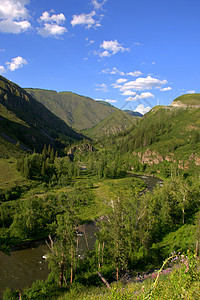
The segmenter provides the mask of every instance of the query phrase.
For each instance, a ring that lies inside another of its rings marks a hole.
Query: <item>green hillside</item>
[[[181,96],[177,98],[173,101],[172,105],[174,105],[178,103],[181,103],[185,105],[193,105],[197,106],[197,104],[200,108],[200,94],[196,93],[198,94],[186,94]]]
[[[99,123],[93,127],[87,130],[84,130],[83,133],[87,136],[91,137],[92,138],[101,138],[104,136],[109,136],[123,131],[131,127],[132,126],[135,119],[133,116],[125,112],[118,110],[113,113],[104,119]]]
[[[38,89],[32,89],[28,88],[25,90],[41,103],[45,106],[52,112],[60,118],[66,123],[76,129],[80,130],[90,128],[92,127],[111,114],[118,109],[112,106],[103,104],[90,98],[78,95],[71,92],[62,92],[58,93],[55,91],[46,90]]]
[[[157,165],[160,163],[174,163],[178,169],[188,170],[192,164],[195,168],[200,165],[200,108],[196,107],[178,107],[170,106],[166,107],[158,106],[155,107],[141,119],[139,120],[137,125],[136,125],[125,134],[125,137],[119,137],[117,142],[120,146],[122,153],[133,153],[133,157],[138,157],[139,161],[150,166]],[[194,101],[196,100],[196,95],[194,95]],[[193,100],[191,97],[191,103]]]
[[[32,149],[41,150],[45,144],[50,144],[56,148],[63,148],[66,142],[81,140],[82,136],[77,133],[64,122],[47,109],[47,108],[37,101],[23,89],[0,75],[0,137],[14,145],[18,143],[23,150]],[[2,151],[2,144],[1,149]]]

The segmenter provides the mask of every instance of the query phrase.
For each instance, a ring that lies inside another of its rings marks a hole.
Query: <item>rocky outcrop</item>
[[[185,108],[189,107],[194,108],[200,108],[200,105],[194,105],[182,103],[181,101],[173,101],[171,104],[171,106],[176,107]]]
[[[195,165],[199,166],[200,164],[200,155],[199,157],[197,153],[194,153],[196,154],[192,153],[189,158],[190,161],[194,161]]]
[[[140,160],[140,163],[145,163],[151,165],[156,164],[160,164],[158,163],[164,161],[164,157],[157,152],[156,151],[152,151],[148,148],[145,152],[145,153],[140,152],[138,153],[134,153],[139,156]]]
[[[69,155],[73,154],[77,151],[82,152],[91,152],[95,151],[95,149],[91,144],[87,143],[86,144],[78,145],[74,146],[70,148],[67,154]]]
[[[200,155],[199,157],[197,153],[194,154],[194,153],[191,154],[188,160],[176,160],[175,158],[175,154],[173,153],[169,153],[168,155],[164,156],[159,153],[160,152],[154,151],[153,151],[148,148],[144,153],[140,152],[133,152],[134,157],[135,156],[138,156],[140,164],[141,163],[151,165],[155,164],[159,164],[161,162],[166,161],[179,164],[178,165],[178,168],[181,169],[189,169],[189,166],[191,162],[195,162],[193,163],[197,166],[200,166]]]

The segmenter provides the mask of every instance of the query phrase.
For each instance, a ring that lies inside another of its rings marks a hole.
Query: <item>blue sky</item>
[[[170,105],[171,101],[182,94],[200,92],[199,84],[200,58],[200,20],[199,16],[200,6],[200,0],[170,0],[166,1],[150,0],[56,0],[0,0],[0,74],[23,87],[50,89],[58,91],[70,91],[96,99],[104,100],[119,108],[137,110],[143,113],[158,104]]]

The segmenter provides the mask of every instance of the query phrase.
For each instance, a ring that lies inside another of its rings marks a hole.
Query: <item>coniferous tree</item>
[[[46,144],[45,144],[42,152],[42,156],[44,160],[47,158],[47,153]]]
[[[54,149],[52,147],[50,155],[50,160],[53,164],[54,160]]]
[[[47,155],[50,159],[51,151],[51,145],[49,144],[47,152]]]
[[[43,160],[41,172],[41,176],[44,177],[45,175],[45,162]]]

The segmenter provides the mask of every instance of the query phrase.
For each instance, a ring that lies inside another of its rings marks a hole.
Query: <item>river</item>
[[[32,283],[38,279],[46,279],[49,273],[48,264],[42,257],[45,253],[47,253],[49,250],[45,242],[36,242],[31,244],[27,247],[22,247],[18,250],[12,251],[9,256],[0,251],[0,291],[4,290],[8,287],[14,289],[26,287],[32,285]],[[88,248],[88,246],[90,251],[94,247],[96,227],[92,224],[85,225],[86,240],[84,234],[79,237],[79,256],[81,257]],[[156,177],[146,176],[148,175],[128,174],[132,176],[143,179],[146,184],[149,190],[152,190],[157,184],[162,185],[162,180]]]
[[[14,289],[26,287],[32,285],[32,283],[38,279],[46,279],[50,271],[48,268],[48,264],[46,260],[41,257],[50,251],[44,240],[39,242],[33,242],[27,245],[22,246],[17,250],[11,252],[9,256],[0,251],[0,292],[4,291],[8,287]],[[80,232],[86,232],[79,237],[79,249],[78,253],[80,258],[83,256],[85,251],[89,249],[90,250],[94,249],[96,227],[92,224],[87,224],[80,227]],[[0,297],[1,300],[1,294]]]

